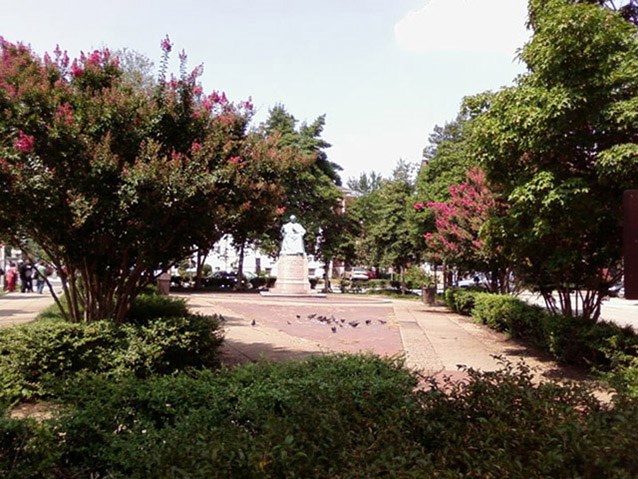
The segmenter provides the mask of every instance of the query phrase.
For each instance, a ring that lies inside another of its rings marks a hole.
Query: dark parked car
[[[202,279],[202,285],[206,287],[210,287],[218,289],[227,289],[234,288],[237,283],[237,276],[235,272],[216,271],[212,276],[208,277]]]

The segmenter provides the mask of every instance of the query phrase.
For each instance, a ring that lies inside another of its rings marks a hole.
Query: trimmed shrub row
[[[189,314],[183,301],[164,297],[149,295],[138,300],[133,309],[134,318],[131,323],[118,326],[106,320],[87,324],[76,324],[54,319],[41,320],[16,327],[0,329],[0,403],[8,403],[16,400],[47,396],[50,392],[51,384],[63,377],[85,371],[105,374],[110,377],[132,374],[141,378],[159,374],[170,374],[186,368],[206,368],[218,366],[218,350],[222,342],[221,318],[217,316],[208,316]],[[54,313],[50,311],[46,314],[51,317]]]
[[[621,327],[615,324],[603,321],[597,322],[581,318],[549,314],[541,307],[529,304],[512,296],[492,294],[468,290],[451,289],[446,291],[446,304],[452,309],[460,314],[471,315],[475,320],[496,330],[508,333],[513,337],[522,339],[552,354],[555,359],[563,363],[582,366],[599,371],[614,371],[621,376],[607,376],[624,390],[628,388],[638,393],[638,385],[636,367],[638,363],[638,335],[629,327]]]
[[[637,477],[638,402],[629,400],[605,408],[583,388],[546,383],[535,387],[527,368],[507,365],[503,371],[487,373],[470,372],[469,381],[455,384],[431,380],[428,389],[415,389],[417,379],[397,363],[368,356],[329,356],[282,364],[251,364],[228,370],[139,380],[131,377],[113,381],[92,374],[68,383],[61,398],[65,402],[59,417],[39,423],[0,419],[0,476],[15,479],[31,477],[192,478],[262,478],[285,477],[323,478],[428,477],[454,478],[513,477]]]

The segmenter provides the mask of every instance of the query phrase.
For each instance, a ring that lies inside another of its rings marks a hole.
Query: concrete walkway
[[[4,327],[16,325],[31,321],[36,317],[38,313],[50,305],[54,302],[50,294],[27,293],[13,292],[0,296],[0,327]]]
[[[583,375],[577,371],[560,367],[546,356],[487,328],[473,323],[467,318],[451,313],[441,306],[427,306],[417,301],[393,300],[363,296],[330,295],[326,298],[272,298],[251,294],[215,293],[181,294],[186,300],[193,311],[205,314],[221,314],[224,318],[225,340],[223,352],[223,363],[230,365],[248,361],[293,359],[315,354],[367,352],[389,357],[403,357],[408,367],[426,374],[456,375],[461,366],[488,371],[499,369],[501,365],[495,356],[515,363],[521,358],[543,377],[582,379]],[[34,320],[38,312],[53,302],[49,295],[11,293],[0,297],[0,328]]]

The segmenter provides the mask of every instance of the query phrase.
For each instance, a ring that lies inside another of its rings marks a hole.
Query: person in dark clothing
[[[33,276],[33,265],[29,262],[21,262],[18,268],[21,284],[21,293],[29,292],[33,292],[33,286],[32,282]]]

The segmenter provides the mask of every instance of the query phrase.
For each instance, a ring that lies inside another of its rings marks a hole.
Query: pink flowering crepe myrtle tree
[[[166,65],[172,46],[168,38],[163,40],[159,80],[150,88],[137,84],[123,71],[118,58],[105,48],[72,60],[59,48],[39,59],[28,47],[0,39],[0,235],[26,247],[26,237],[44,251],[62,276],[66,302],[63,309],[68,319],[75,321],[111,320],[118,323],[125,321],[132,301],[143,285],[153,280],[154,274],[189,254],[194,244],[211,241],[224,208],[224,199],[233,187],[224,172],[232,167],[228,159],[240,155],[252,109],[250,101],[233,104],[219,91],[206,95],[198,81],[202,68],[186,71],[186,55],[181,53],[181,76],[167,78]]]
[[[490,277],[490,289],[494,291],[506,291],[508,287],[506,262],[501,249],[491,241],[486,241],[488,230],[493,221],[503,214],[504,206],[487,186],[484,174],[480,168],[476,167],[468,170],[466,182],[449,186],[450,198],[449,202],[414,203],[414,208],[418,211],[428,208],[434,213],[436,231],[424,234],[426,245],[432,256],[463,271],[479,271],[488,272]]]

